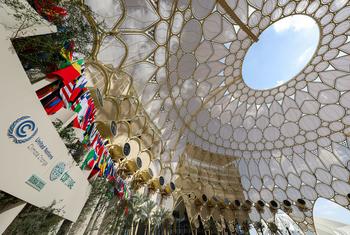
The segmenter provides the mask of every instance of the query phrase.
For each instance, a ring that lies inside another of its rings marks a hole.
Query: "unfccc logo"
[[[65,163],[61,162],[59,162],[59,163],[55,165],[50,174],[50,180],[53,181],[59,178],[63,173],[65,169]]]
[[[33,121],[30,116],[23,116],[14,121],[10,126],[7,134],[9,138],[13,140],[13,142],[17,144],[21,144],[26,142],[28,141],[37,133],[38,129]]]

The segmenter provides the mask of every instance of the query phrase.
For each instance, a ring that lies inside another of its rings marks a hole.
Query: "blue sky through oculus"
[[[319,28],[316,22],[310,17],[303,15],[295,15],[280,20],[268,27],[259,37],[259,41],[253,44],[244,58],[242,75],[245,82],[251,88],[261,90],[273,88],[286,82],[299,73],[308,63],[316,50],[319,40]]]
[[[313,210],[314,217],[319,217],[323,218],[350,225],[350,211],[342,207],[335,203],[325,199],[321,198],[319,198],[316,202],[314,208],[314,212]]]
[[[291,79],[301,71],[305,67],[312,57],[318,45],[319,39],[319,28],[316,22],[310,17],[303,15],[298,15],[285,18],[275,23],[265,30],[259,37],[259,41],[253,44],[244,58],[242,75],[245,82],[248,86],[254,89],[261,90],[269,89],[281,85]],[[319,199],[314,209],[314,216],[350,224],[350,211],[340,207],[339,206],[324,199]],[[256,231],[251,231],[251,234],[256,234]]]

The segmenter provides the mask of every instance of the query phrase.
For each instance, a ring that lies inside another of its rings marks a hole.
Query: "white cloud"
[[[300,56],[299,56],[297,60],[297,64],[298,66],[301,65],[305,65],[311,57],[314,51],[314,48],[312,47],[307,48]]]
[[[285,82],[285,80],[279,80],[277,81],[276,82],[277,87],[278,86],[284,84]]]
[[[309,29],[315,26],[316,22],[311,18],[307,16],[302,16],[299,15],[295,16],[291,16],[278,21],[272,25],[276,33],[281,33],[289,29],[291,29],[294,31],[299,31],[303,29]]]

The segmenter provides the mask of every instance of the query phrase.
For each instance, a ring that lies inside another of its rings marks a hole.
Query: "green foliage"
[[[151,219],[151,222],[154,227],[154,229],[156,229],[160,227],[164,224],[168,224],[172,218],[172,217],[171,213],[167,210],[163,208],[157,208],[154,212]]]
[[[171,216],[170,212],[166,211],[167,210],[161,208],[157,208],[157,205],[147,197],[143,195],[137,194],[133,194],[129,201],[120,200],[116,197],[114,197],[109,205],[105,216],[100,226],[100,230],[99,232],[107,234],[113,234],[118,232],[123,235],[127,231],[132,231],[135,235],[137,232],[138,224],[148,224],[149,229],[153,231],[158,228],[168,220]],[[127,208],[128,213],[125,213],[125,208]]]
[[[16,218],[4,233],[5,235],[10,234],[47,234],[56,230],[58,224],[62,218],[52,213],[57,213],[61,210],[54,208],[55,203],[52,203],[49,207],[45,208],[39,208],[28,204]]]
[[[60,27],[64,28],[63,34],[70,40],[73,40],[75,44],[75,52],[82,54],[86,57],[90,56],[90,49],[94,40],[94,37],[92,29],[90,25],[84,16],[84,12],[92,15],[92,13],[88,8],[81,5],[80,1],[76,0],[72,0],[68,1],[64,1],[61,5],[67,9],[68,15],[66,19],[65,19]]]
[[[97,208],[95,207],[99,205],[113,200],[113,196],[111,194],[111,185],[103,178],[96,178],[92,183],[92,188],[89,197],[86,202],[77,220],[73,225],[72,229],[70,231],[71,234],[75,234],[75,230],[78,229],[82,222],[84,222],[89,214]]]
[[[209,225],[209,229],[212,233],[217,234],[217,228],[215,222],[211,216],[208,222],[210,223],[208,223]]]
[[[16,34],[12,36],[14,47],[25,69],[37,68],[46,73],[56,70],[58,65],[63,61],[59,54],[65,43],[69,41],[74,41],[75,45],[74,51],[80,55],[80,57],[90,57],[90,49],[93,43],[94,37],[93,31],[85,16],[86,13],[90,13],[89,8],[85,7],[80,1],[76,0],[65,1],[55,0],[60,6],[65,8],[68,14],[65,18],[57,17],[53,19],[53,23],[57,26],[58,32],[53,34],[21,38],[15,39],[18,33],[24,29],[28,28],[38,23],[40,19],[37,14],[30,11],[26,11],[26,6],[20,0],[0,0],[0,3],[4,4],[14,11],[13,16],[21,23],[16,30]],[[33,1],[27,1],[33,5]]]
[[[82,160],[82,158],[86,153],[87,151],[83,145],[78,139],[76,135],[72,126],[68,126],[62,129],[63,123],[61,120],[57,119],[53,123],[58,133],[64,142],[66,146],[69,150],[69,153],[73,156],[74,160],[78,163]]]

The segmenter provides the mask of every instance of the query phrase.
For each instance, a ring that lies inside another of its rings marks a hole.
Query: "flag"
[[[92,103],[89,101],[90,97],[90,93],[88,92],[86,92],[80,96],[71,107],[71,108],[74,112],[78,113],[78,119],[80,123],[89,107],[89,103]]]
[[[66,85],[63,86],[60,90],[60,95],[65,104],[66,109],[67,108],[70,108],[72,102],[73,103],[82,93],[83,92],[87,90],[85,89],[84,89],[87,82],[85,76],[81,76],[76,80],[71,82]]]
[[[69,101],[72,102],[73,102],[84,93],[87,91],[87,88],[85,88],[86,83],[87,85],[87,80],[85,76],[81,75],[83,76],[78,77],[77,80],[76,80],[70,84],[69,88],[71,88],[70,92]]]
[[[129,199],[129,191],[126,185],[124,185],[124,199]]]
[[[92,149],[87,155],[81,167],[81,169],[85,169],[87,166],[91,169],[93,166],[95,161],[96,155],[94,150]]]
[[[62,100],[63,100],[65,107],[66,108],[70,108],[71,104],[70,105],[70,100],[72,93],[74,89],[74,85],[71,81],[69,84],[63,86],[60,90],[60,95]]]
[[[96,175],[96,174],[100,172],[100,170],[97,165],[98,164],[96,164],[91,172],[88,177],[88,179],[90,179]]]
[[[103,176],[104,174],[107,163],[106,159],[106,155],[104,153],[102,157],[101,156],[101,161],[97,164],[99,164],[100,171],[99,176]]]
[[[90,134],[90,136],[87,140],[87,144],[89,144],[91,146],[95,146],[93,145],[97,144],[98,138],[99,138],[99,134],[96,128],[95,127],[93,131],[91,136]]]
[[[78,102],[76,102],[72,104],[71,109],[73,111],[77,113],[79,113],[82,108],[80,103]],[[79,119],[78,120],[79,122]]]
[[[36,91],[36,93],[39,99],[41,99],[51,94],[59,89],[60,85],[60,81],[58,81],[60,80],[56,81]]]
[[[97,154],[99,157],[103,157],[102,156],[105,150],[104,146],[101,140],[101,144],[98,149]]]
[[[75,128],[80,128],[80,124],[77,117],[75,117],[72,123],[72,126]]]
[[[85,146],[86,145],[90,142],[91,134],[95,129],[94,125],[96,124],[93,123],[87,127],[83,135],[83,139],[82,142]],[[73,125],[75,125],[79,126],[80,127],[77,127],[81,129],[81,125],[77,118],[75,118],[73,122],[74,122]]]
[[[81,125],[81,128],[84,130],[86,130],[90,123],[94,121],[94,112],[95,114],[94,110],[95,110],[93,106],[89,106],[82,118],[81,123],[80,121]]]
[[[59,92],[54,92],[49,95],[41,100],[40,101],[44,107],[44,108],[48,115],[52,115],[53,114],[60,110],[63,106],[64,105],[63,102],[57,93]]]
[[[60,55],[70,64],[66,64],[68,65],[60,68],[62,68],[69,66],[73,59],[73,55],[75,44],[73,40],[65,42],[64,47],[63,46],[60,52]]]
[[[114,163],[112,159],[108,159],[107,165],[105,170],[104,172],[104,176],[106,177],[111,174],[112,170],[113,166],[114,168]]]
[[[77,79],[81,74],[81,65],[79,61],[73,63],[71,63],[73,64],[64,68],[53,72],[47,75],[48,78],[52,78],[57,77],[65,84],[63,85],[67,85]]]

